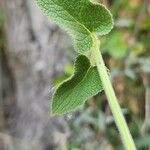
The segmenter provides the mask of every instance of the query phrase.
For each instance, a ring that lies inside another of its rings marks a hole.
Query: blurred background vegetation
[[[138,150],[150,150],[150,130],[149,126],[150,118],[150,47],[150,0],[102,0],[98,2],[104,3],[112,12],[115,22],[115,26],[113,30],[110,34],[100,38],[101,42],[101,50],[107,66],[109,68],[111,79],[115,89],[116,94],[123,109],[122,110],[125,116],[134,139]],[[70,130],[69,138],[67,140],[67,150],[121,150],[123,149],[118,130],[116,128],[113,117],[109,108],[105,94],[103,92],[93,98],[88,100],[84,106],[75,112],[66,115],[64,118],[68,125]],[[70,76],[73,71],[73,61],[77,54],[72,49],[74,48],[69,45],[63,52],[67,59],[63,66],[63,70],[55,74],[53,80],[53,85],[56,86],[62,81]],[[5,52],[4,16],[1,10],[0,15],[0,60],[4,65],[6,60],[4,59]],[[3,111],[0,111],[0,118],[3,119]],[[0,102],[0,109],[3,110],[2,105]],[[1,126],[2,121],[0,121],[0,130]]]

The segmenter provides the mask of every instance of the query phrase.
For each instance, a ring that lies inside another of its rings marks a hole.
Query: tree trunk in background
[[[6,54],[8,59],[8,61],[14,80],[15,86],[15,99],[17,107],[17,111],[16,116],[13,121],[14,125],[10,124],[12,128],[12,135],[15,136],[15,141],[17,141],[18,149],[23,150],[28,150],[33,149],[40,150],[51,149],[55,148],[65,150],[66,148],[66,142],[68,131],[67,126],[63,118],[58,117],[53,118],[49,116],[50,108],[50,92],[52,88],[52,80],[53,74],[57,74],[55,73],[62,70],[62,65],[66,60],[63,53],[63,49],[66,49],[65,44],[67,39],[64,33],[56,26],[52,23],[45,17],[44,17],[40,11],[36,6],[33,0],[0,0],[0,5],[2,4],[4,12],[6,16],[6,30],[7,50]]]

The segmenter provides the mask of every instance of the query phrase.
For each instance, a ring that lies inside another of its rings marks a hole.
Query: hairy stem
[[[96,63],[100,77],[101,78],[104,89],[105,92],[109,103],[109,105],[113,114],[115,121],[120,133],[124,146],[126,150],[136,150],[136,148],[133,140],[129,130],[126,122],[123,115],[119,104],[114,91],[109,78],[107,70],[105,66],[104,61],[101,54],[99,50],[99,42],[100,41],[96,40],[97,42],[95,43],[94,50],[93,50],[95,55]]]

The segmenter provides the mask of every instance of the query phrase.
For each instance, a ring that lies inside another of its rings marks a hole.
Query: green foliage
[[[112,17],[110,12],[104,6],[97,3],[93,3],[88,0],[39,0],[35,0],[37,1],[37,3],[40,7],[45,13],[47,15],[60,26],[70,34],[73,38],[75,49],[79,52],[83,54],[87,54],[91,49],[93,46],[95,39],[93,35],[93,33],[98,33],[99,35],[103,35],[108,33],[112,29],[113,25]]]
[[[121,103],[129,106],[131,112],[126,115],[126,119],[136,142],[136,144],[139,150],[148,149],[146,148],[149,143],[149,135],[140,136],[140,130],[142,121],[141,114],[144,119],[144,93],[143,85],[141,83],[141,75],[139,78],[139,64],[142,72],[149,72],[149,63],[148,63],[150,51],[149,52],[150,46],[149,42],[150,36],[149,24],[150,12],[150,4],[143,8],[145,1],[133,0],[134,1],[124,0],[116,0],[109,3],[115,18],[116,25],[115,26],[116,28],[113,33],[106,36],[101,39],[101,51],[104,52],[107,59],[106,60],[113,73],[117,76],[115,85],[119,85],[119,89],[116,88],[117,95],[120,95],[120,97],[124,97]],[[89,100],[84,107],[85,109],[73,114],[70,121],[73,120],[71,129],[73,133],[69,139],[70,149],[73,149],[73,147],[77,147],[80,149],[84,149],[88,150],[95,149],[95,150],[102,149],[107,149],[106,143],[110,144],[115,150],[123,149],[119,140],[118,131],[114,125],[114,118],[110,115],[108,115],[107,109],[108,107],[105,102],[105,97],[101,96],[102,97],[97,96]],[[81,26],[76,24],[75,20],[72,21],[72,19],[68,20],[67,14],[65,18],[67,20],[60,20],[64,22],[60,22],[53,17],[52,18],[52,14],[61,16],[60,12],[56,13],[55,12],[51,13],[51,10],[46,10],[47,6],[43,6],[46,8],[42,8],[49,16],[53,20],[59,25],[72,35],[75,42],[77,38],[87,37],[90,34]],[[77,6],[78,0],[71,5],[69,9],[73,9],[70,16],[74,13],[75,14],[80,15],[80,11],[73,11],[78,9],[78,7],[82,7],[82,3]],[[80,48],[82,49],[81,53],[86,54],[90,49],[92,44],[88,37],[87,41],[90,41],[88,49],[85,48],[86,44],[79,48],[78,43],[75,46],[80,53]],[[72,69],[63,76],[56,81],[57,84],[61,82],[68,77],[71,73]],[[86,15],[87,19],[91,15],[93,10],[87,10]],[[120,70],[126,72],[125,78],[121,78]],[[128,78],[130,74],[135,73],[134,80]],[[80,26],[80,31],[75,33],[74,29]],[[139,117],[141,123],[137,122],[134,123],[134,120],[138,120]],[[73,2],[69,0],[65,2],[70,4]],[[60,0],[60,8],[63,2]],[[91,112],[89,114],[89,109],[94,110]],[[125,90],[120,90],[124,87],[125,85]],[[141,15],[142,8],[144,10]],[[138,58],[142,56],[142,60]],[[74,28],[72,28],[71,23],[72,23]],[[96,111],[96,116],[93,112]],[[90,144],[91,145],[95,148],[91,148]],[[88,30],[92,33],[94,31]],[[114,64],[116,68],[113,69]],[[124,79],[122,80],[120,84],[120,79]],[[83,29],[83,32],[79,32]],[[99,103],[103,103],[100,106]],[[69,29],[68,26],[68,21],[69,23]],[[139,128],[136,127],[138,124]],[[75,37],[79,35],[80,37]],[[101,98],[101,101],[98,100]],[[85,31],[85,35],[83,34]],[[83,43],[79,43],[79,45]],[[131,125],[133,126],[131,129]]]
[[[101,54],[99,50],[99,44],[98,35],[102,35],[106,34],[111,30],[113,26],[113,22],[111,14],[104,6],[97,3],[92,3],[91,1],[87,0],[36,0],[38,4],[47,15],[54,21],[69,33],[73,37],[74,45],[78,52],[84,55],[78,57],[75,65],[75,73],[72,78],[65,82],[61,85],[59,87],[56,91],[53,97],[52,112],[56,114],[63,114],[73,110],[82,104],[87,99],[95,95],[102,90],[102,83],[104,88],[113,114],[117,125],[119,129],[123,142],[126,149],[136,149],[131,135],[127,126],[116,97],[112,86],[110,82],[107,70],[105,66],[104,61]],[[91,61],[92,66],[96,65],[96,67],[91,67],[90,63]],[[90,60],[85,56],[86,54],[90,59]]]
[[[67,112],[71,111],[77,107],[81,105],[89,98],[95,95],[103,89],[100,83],[101,83],[96,67],[91,67],[90,63],[87,57],[83,55],[79,55],[81,56],[78,56],[75,62],[75,72],[73,76],[69,79],[60,85],[56,91],[53,97],[52,110],[53,113],[58,114],[63,114]]]
[[[74,43],[75,49],[77,49],[79,53],[89,56],[93,55],[92,51],[96,44],[97,43],[95,34],[99,35],[103,35],[108,33],[113,27],[113,22],[111,14],[104,6],[97,3],[92,2],[88,0],[71,0],[67,1],[61,0],[36,0],[41,9],[55,22],[71,35],[73,39]],[[55,93],[53,97],[52,109],[53,113],[58,114],[62,114],[70,111],[81,105],[86,100],[90,97],[97,94],[98,92],[102,90],[101,82],[96,67],[92,67],[88,59],[84,56],[79,56],[76,61],[75,66],[75,73],[72,78],[66,81],[59,86]]]
[[[150,134],[146,134],[146,135],[143,136],[145,137],[142,137],[136,140],[137,146],[139,148],[145,147],[149,147],[150,145]]]

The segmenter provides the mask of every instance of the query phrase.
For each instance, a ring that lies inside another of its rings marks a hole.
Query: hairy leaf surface
[[[104,6],[97,3],[94,3],[88,0],[36,0],[39,6],[45,13],[48,16],[60,26],[70,34],[73,38],[75,49],[79,50],[77,51],[83,54],[87,54],[91,49],[93,45],[95,40],[93,34],[97,33],[101,35],[107,34],[111,30],[113,26],[113,22],[112,17],[109,11]]]
[[[73,76],[69,79],[60,85],[56,91],[53,97],[52,108],[52,112],[55,114],[63,114],[73,110],[77,107],[81,105],[89,98],[95,95],[99,92],[103,90],[101,83],[96,67],[91,67],[90,63],[87,57],[83,55],[79,55],[81,56],[78,56],[75,62],[75,71]]]

